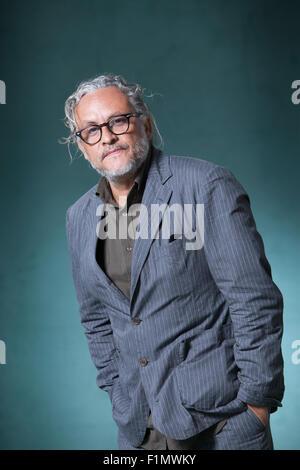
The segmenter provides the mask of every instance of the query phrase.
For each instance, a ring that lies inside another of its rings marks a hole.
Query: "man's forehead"
[[[117,88],[112,86],[96,90],[83,96],[75,108],[75,117],[82,122],[86,121],[90,122],[100,117],[106,119],[116,114],[121,114],[132,110],[128,97]]]

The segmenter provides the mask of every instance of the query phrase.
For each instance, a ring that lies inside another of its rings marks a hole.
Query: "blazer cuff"
[[[238,393],[237,398],[241,401],[247,404],[260,407],[266,407],[269,409],[270,413],[272,413],[276,411],[278,407],[282,407],[282,403],[278,400],[274,398],[268,398],[263,395],[264,394],[259,393],[256,391],[250,390],[248,387],[246,391],[246,389],[241,387]]]
[[[119,375],[118,377],[116,377],[112,385],[108,386],[105,387],[105,390],[108,394],[111,401],[112,403],[113,392],[114,388],[116,385],[119,379]]]
[[[106,389],[106,391],[108,394],[111,401],[112,401],[112,385],[111,387]]]

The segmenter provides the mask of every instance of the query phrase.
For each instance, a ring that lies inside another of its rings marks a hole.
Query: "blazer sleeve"
[[[109,318],[104,309],[99,296],[92,295],[88,287],[87,282],[82,275],[82,270],[79,263],[77,250],[81,249],[73,242],[74,228],[72,225],[69,208],[66,214],[66,231],[69,255],[71,260],[72,270],[72,274],[79,306],[79,310],[82,324],[84,328],[91,357],[98,372],[96,380],[97,386],[107,392],[112,400],[112,388],[119,375],[119,355],[114,343],[112,330]]]
[[[235,339],[234,355],[239,371],[240,387],[238,397],[241,401],[257,406],[266,406],[273,412],[280,406],[284,391],[283,362],[281,347],[283,328],[283,300],[281,292],[272,280],[271,269],[265,255],[263,241],[257,230],[250,206],[250,200],[245,190],[230,171],[222,167],[216,167],[207,186],[207,199],[204,207],[205,215],[205,232],[204,248],[206,257],[212,276],[228,303]]]

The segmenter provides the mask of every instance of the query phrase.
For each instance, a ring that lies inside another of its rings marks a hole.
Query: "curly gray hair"
[[[70,131],[69,136],[61,140],[61,143],[71,144],[72,143],[76,143],[77,139],[76,135],[77,127],[74,112],[75,108],[83,96],[99,89],[111,86],[116,86],[123,93],[127,96],[130,103],[136,112],[142,112],[144,121],[148,115],[150,118],[153,126],[162,144],[163,141],[159,131],[154,117],[145,103],[142,97],[144,90],[139,84],[130,84],[126,82],[124,78],[118,75],[108,74],[104,74],[91,79],[81,82],[73,94],[69,96],[65,103],[65,117],[64,122],[66,126]]]

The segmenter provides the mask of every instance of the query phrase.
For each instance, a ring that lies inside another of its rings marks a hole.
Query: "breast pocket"
[[[185,240],[182,238],[176,238],[179,236],[173,234],[167,239],[160,239],[154,240],[151,247],[150,254],[153,260],[158,260],[162,258],[168,258],[169,262],[176,263],[184,262],[185,256]]]
[[[189,302],[191,299],[192,293],[190,277],[194,274],[187,269],[187,263],[184,246],[184,240],[178,239],[171,242],[167,240],[160,240],[158,239],[153,241],[147,260],[143,268],[143,275],[146,281],[151,279],[151,288],[153,292],[157,292],[166,305],[170,305],[174,301],[178,303],[184,294],[186,303],[188,301],[187,296],[189,296]]]

